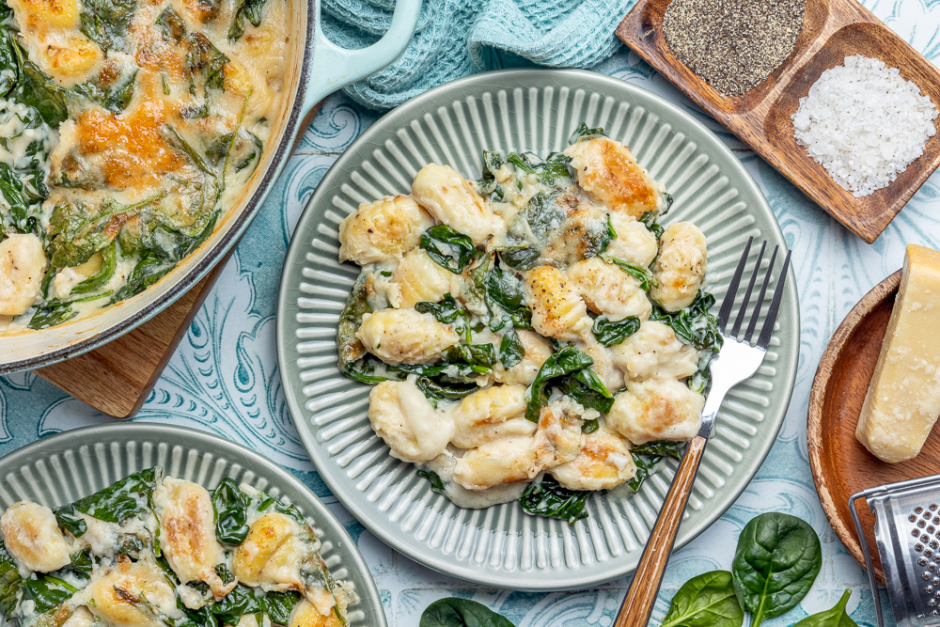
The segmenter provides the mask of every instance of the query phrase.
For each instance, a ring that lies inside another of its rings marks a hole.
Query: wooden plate
[[[881,348],[900,283],[901,272],[897,271],[884,280],[860,300],[837,329],[821,358],[810,396],[807,426],[808,455],[815,484],[824,511],[837,535],[864,569],[864,559],[847,501],[851,495],[869,487],[936,474],[940,468],[940,431],[934,429],[917,458],[898,464],[885,463],[870,454],[855,438],[855,429]],[[873,534],[874,516],[860,500],[858,506],[861,522],[870,548],[877,578],[884,584],[884,578]]]
[[[834,182],[824,168],[811,159],[794,138],[791,117],[811,87],[825,70],[843,64],[844,57],[858,54],[879,59],[890,67],[899,68],[902,77],[914,83],[940,107],[940,71],[919,53],[854,0],[807,0],[803,29],[795,44],[793,53],[764,81],[740,97],[725,97],[686,67],[671,53],[662,31],[663,16],[671,0],[640,0],[617,29],[617,36],[658,71],[766,160],[823,208],[868,243],[872,243],[940,164],[940,132],[927,142],[924,154],[916,160],[887,187],[859,199]],[[940,130],[939,116],[934,125]]]

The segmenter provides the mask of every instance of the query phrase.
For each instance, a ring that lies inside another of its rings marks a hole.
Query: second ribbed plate
[[[603,75],[572,70],[514,70],[475,75],[430,91],[384,116],[351,145],[321,182],[296,227],[282,273],[277,314],[278,360],[289,410],[305,447],[332,492],[374,534],[399,551],[433,569],[489,586],[533,590],[569,589],[597,585],[634,571],[676,465],[647,481],[633,499],[595,493],[588,501],[589,518],[573,524],[529,516],[515,502],[481,510],[460,509],[431,490],[412,465],[395,460],[372,430],[367,417],[369,387],[343,378],[336,366],[336,324],[359,268],[337,262],[339,222],[360,204],[391,194],[409,193],[415,173],[429,162],[451,165],[468,179],[479,178],[483,150],[550,152],[561,150],[582,121],[625,143],[656,179],[663,181],[676,200],[663,222],[693,220],[709,238],[709,289],[720,301],[748,237],[752,235],[786,247],[783,235],[761,191],[732,152],[708,129],[672,104],[640,88]],[[768,453],[785,416],[796,373],[799,343],[799,315],[795,282],[790,276],[769,353],[757,375],[731,391],[719,413],[717,430],[706,453],[676,545],[683,546],[717,520],[745,488]]]

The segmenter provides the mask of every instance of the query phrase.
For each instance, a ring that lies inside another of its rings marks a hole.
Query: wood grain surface
[[[940,164],[940,132],[928,141],[923,155],[912,163],[892,184],[865,197],[857,198],[834,182],[822,166],[812,160],[794,138],[791,117],[823,71],[844,63],[844,57],[858,54],[882,60],[890,67],[898,68],[903,78],[913,81],[936,104],[940,104],[940,71],[854,0],[807,0],[803,28],[792,53],[765,81],[740,97],[724,97],[680,62],[671,52],[662,31],[663,16],[671,0],[640,0],[616,30],[618,37],[693,100],[754,150],[824,209],[868,243],[873,242]],[[940,117],[934,124],[940,130]]]
[[[808,454],[814,480],[823,509],[837,535],[864,569],[864,558],[847,501],[851,495],[869,487],[936,474],[940,469],[940,433],[935,427],[917,458],[898,464],[885,463],[870,454],[855,438],[855,430],[865,396],[874,372],[900,283],[901,272],[897,271],[871,290],[851,311],[833,335],[823,355],[816,374],[810,397],[807,426]],[[884,579],[873,533],[874,516],[862,500],[856,505],[872,556],[876,577],[884,584]]]

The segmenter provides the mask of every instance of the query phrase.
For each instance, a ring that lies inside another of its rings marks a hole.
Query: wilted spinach
[[[264,16],[264,9],[268,0],[243,0],[237,10],[228,34],[229,39],[233,42],[240,38],[244,33],[244,21],[246,19],[256,27],[260,26]]]
[[[78,513],[74,505],[70,504],[55,510],[55,516],[58,524],[64,528],[76,538],[81,537],[87,530],[87,523]]]
[[[103,86],[98,79],[91,80],[73,87],[70,91],[74,94],[96,103],[116,114],[125,110],[133,97],[133,93],[136,77],[136,71],[121,83]]]
[[[80,19],[81,23],[81,32],[94,42],[100,45],[103,50],[117,49],[126,52],[131,51],[125,38],[137,7],[135,0],[84,0],[81,5]]]
[[[27,328],[34,330],[42,330],[65,322],[77,316],[79,312],[71,306],[75,304],[96,300],[110,296],[112,292],[106,292],[85,297],[66,300],[53,299],[47,301],[38,307],[31,318]]]
[[[442,267],[456,274],[460,274],[476,259],[477,251],[470,237],[456,231],[447,225],[441,224],[430,228],[423,234],[420,240],[420,247],[426,251],[429,257]]]
[[[6,549],[2,539],[0,539],[0,611],[7,620],[12,620],[12,613],[16,606],[18,592],[20,588],[21,580],[17,567],[12,557]]]
[[[120,524],[133,516],[147,512],[156,483],[162,475],[162,470],[159,466],[134,473],[104,489],[74,502],[75,509],[102,521]]]
[[[677,592],[664,619],[661,627],[739,627],[743,624],[744,613],[736,597],[732,580],[732,572],[717,570],[698,575],[686,582]]]
[[[286,592],[270,592],[265,595],[265,604],[266,612],[273,622],[283,625],[288,625],[290,615],[293,609],[301,599],[301,594],[294,592],[288,591]]]
[[[341,371],[346,373],[352,363],[362,358],[365,353],[365,348],[356,336],[364,315],[372,312],[373,308],[369,301],[372,273],[368,270],[362,270],[359,275],[340,315],[337,333],[338,361],[338,366]]]
[[[621,344],[625,339],[638,331],[640,327],[640,319],[636,316],[629,316],[618,321],[610,321],[606,315],[601,315],[595,319],[592,328],[592,332],[596,339],[602,344],[606,346]]]
[[[513,623],[479,603],[467,599],[451,598],[445,598],[434,602],[426,608],[422,614],[418,627],[514,627]]]
[[[42,614],[57,607],[71,597],[78,589],[64,581],[50,575],[39,578],[23,580],[20,587],[22,591],[22,603],[32,601],[35,605],[35,613]]]
[[[438,474],[432,471],[424,469],[419,469],[417,472],[418,476],[427,480],[430,484],[432,491],[441,494],[446,494],[445,487],[443,482]]]
[[[690,306],[674,313],[667,312],[658,306],[654,306],[650,319],[661,322],[672,328],[679,340],[696,348],[700,353],[697,373],[689,381],[689,387],[698,393],[703,393],[710,378],[709,364],[721,349],[723,339],[719,330],[717,318],[709,311],[715,302],[714,296],[701,291]]]
[[[618,259],[610,257],[605,257],[606,260],[613,263],[625,272],[635,278],[640,284],[641,289],[647,292],[653,287],[657,287],[657,281],[649,270],[640,266]]]
[[[857,623],[849,616],[846,610],[846,606],[851,594],[851,590],[846,589],[839,601],[833,608],[807,617],[795,624],[794,627],[858,627]]]
[[[661,238],[664,232],[664,228],[656,221],[658,214],[655,212],[650,211],[643,214],[639,220],[642,223],[646,226],[649,231],[653,233],[658,240]],[[669,204],[671,204],[672,200],[670,195],[669,200]]]
[[[808,593],[821,568],[821,546],[817,534],[805,521],[787,514],[772,512],[759,515],[747,523],[740,535],[732,567],[735,592],[742,606],[753,614],[752,627],[759,627],[765,619],[780,615],[796,606]]]
[[[102,265],[98,272],[78,284],[72,288],[71,293],[76,294],[81,294],[90,292],[99,289],[110,281],[115,271],[117,258],[116,245],[113,241],[110,245],[100,251],[102,258]]]
[[[488,374],[497,361],[496,351],[492,344],[460,344],[449,347],[443,351],[443,359],[445,363],[450,364],[467,365],[475,374]]]
[[[237,625],[243,615],[266,613],[268,609],[264,593],[259,589],[252,588],[239,583],[232,591],[218,602],[208,605],[209,611],[224,625]],[[263,624],[259,619],[258,624]]]
[[[247,523],[249,499],[241,490],[232,478],[224,478],[212,493],[212,498],[215,512],[216,534],[220,542],[231,545],[240,545],[248,535],[249,527]]]
[[[115,303],[138,294],[157,282],[175,267],[175,263],[161,260],[153,251],[145,250],[125,283],[113,296],[111,302]]]
[[[548,403],[548,388],[556,386],[571,389],[577,389],[574,384],[566,382],[562,377],[569,377],[589,391],[597,394],[606,399],[612,399],[612,395],[596,374],[590,368],[594,360],[588,355],[571,346],[564,346],[550,356],[542,365],[532,383],[526,391],[527,408],[525,417],[532,422],[538,422],[541,407]]]
[[[515,329],[511,328],[504,332],[499,348],[498,357],[504,368],[508,369],[520,363],[525,358],[525,348]]]
[[[635,492],[639,490],[644,481],[649,478],[662,458],[669,457],[680,460],[683,454],[685,443],[665,441],[655,441],[632,447],[630,452],[637,470],[636,474],[628,483],[629,487]]]
[[[590,515],[584,509],[587,499],[591,493],[587,491],[574,491],[563,487],[553,478],[547,475],[539,482],[534,482],[527,486],[519,501],[523,511],[533,515],[564,520],[571,524]]]
[[[589,128],[585,122],[582,122],[576,130],[569,136],[568,143],[573,144],[581,138],[584,137],[590,138],[597,137],[606,137],[605,131],[602,127],[594,128]]]

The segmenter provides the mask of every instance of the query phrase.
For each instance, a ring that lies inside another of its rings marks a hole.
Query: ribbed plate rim
[[[0,478],[15,473],[50,454],[79,450],[82,446],[126,444],[131,440],[171,446],[178,445],[221,456],[243,464],[260,476],[270,479],[273,485],[288,485],[304,498],[298,503],[332,542],[344,542],[348,547],[351,560],[343,559],[343,566],[353,572],[357,572],[366,589],[355,588],[360,598],[359,607],[368,616],[364,623],[377,627],[388,627],[383,604],[371,572],[355,542],[342,524],[312,490],[283,467],[241,444],[210,433],[172,425],[131,422],[87,426],[50,435],[0,457]],[[260,466],[265,474],[257,471]]]
[[[727,165],[741,175],[740,192],[750,192],[749,202],[769,217],[772,231],[777,241],[786,242],[774,212],[756,182],[734,153],[706,126],[687,112],[653,92],[612,77],[584,70],[558,69],[512,69],[486,72],[461,78],[432,89],[387,113],[368,128],[348,147],[327,172],[308,201],[293,231],[281,274],[275,319],[278,368],[289,414],[304,447],[325,483],[345,507],[373,534],[397,551],[431,569],[470,582],[495,588],[530,591],[553,591],[586,588],[606,583],[633,573],[636,566],[621,558],[622,566],[615,566],[617,559],[604,563],[606,567],[590,569],[599,573],[575,576],[569,569],[554,580],[520,583],[517,576],[483,567],[475,569],[453,563],[427,551],[413,548],[398,535],[385,529],[379,520],[372,520],[354,496],[347,495],[332,471],[337,465],[320,446],[304,419],[304,410],[296,380],[297,366],[287,360],[285,347],[297,341],[287,333],[295,324],[289,312],[288,281],[292,266],[304,263],[304,248],[310,242],[300,239],[299,234],[313,232],[316,226],[315,206],[327,200],[333,182],[350,162],[359,163],[365,159],[365,150],[382,147],[373,138],[393,125],[404,126],[401,121],[414,119],[417,113],[428,113],[439,98],[453,95],[452,101],[459,100],[465,88],[484,85],[493,91],[526,86],[517,81],[537,75],[545,86],[584,88],[614,98],[637,97],[650,100],[650,112],[667,111],[700,133],[702,151],[726,159]],[[746,480],[739,489],[725,490],[712,512],[690,530],[682,527],[687,536],[677,540],[674,550],[678,550],[696,538],[718,520],[745,490],[766,459],[782,427],[794,388],[799,358],[798,346],[789,363],[783,364],[781,395],[783,401],[776,409],[768,408],[766,412],[772,423],[767,438],[754,447],[757,453],[747,467]],[[778,317],[779,333],[789,335],[798,345],[800,334],[800,316],[795,274],[791,265],[785,288],[785,301],[793,304],[793,314]]]

